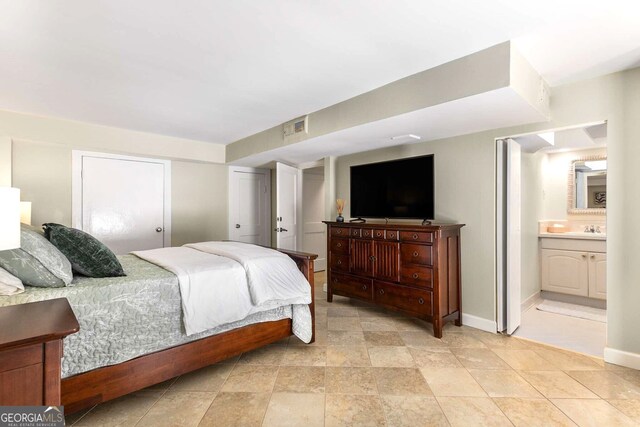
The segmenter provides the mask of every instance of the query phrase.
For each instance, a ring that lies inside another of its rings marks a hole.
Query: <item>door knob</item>
[[[163,228],[162,227],[158,227],[154,230],[157,232],[158,232],[158,233],[163,231]]]
[[[241,228],[241,225],[239,224],[235,224],[235,228],[237,229]]]

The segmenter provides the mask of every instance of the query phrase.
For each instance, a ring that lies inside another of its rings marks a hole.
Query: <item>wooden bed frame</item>
[[[95,405],[159,383],[277,341],[292,335],[292,319],[283,319],[278,321],[266,322],[250,325],[142,356],[122,363],[93,370],[62,379],[61,384],[61,400],[67,415]],[[315,339],[314,280],[314,261],[318,255],[294,251],[280,250],[294,260],[311,285],[312,343]]]

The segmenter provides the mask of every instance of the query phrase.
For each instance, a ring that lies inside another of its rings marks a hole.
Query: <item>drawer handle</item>
[[[381,237],[382,235],[382,233],[381,232],[377,232],[376,235],[377,237]]]
[[[419,304],[423,305],[425,301],[424,300],[423,298],[419,298],[418,300]]]
[[[416,251],[413,252],[413,257],[418,257],[419,253]]]
[[[337,229],[337,234],[342,234],[342,230],[340,228],[338,231]]]
[[[369,259],[372,263],[373,262],[376,260],[376,257],[374,256],[370,256]]]
[[[338,248],[342,247],[342,243],[338,242],[340,243],[336,243],[338,244],[336,245]]]
[[[383,295],[385,293],[384,289],[380,289],[379,292],[380,295]]]
[[[336,283],[338,283],[338,278],[334,277],[333,279],[332,277],[332,281]]]
[[[361,287],[363,288],[361,289],[366,291],[368,287],[366,286],[368,285],[364,285]]]
[[[417,234],[413,234],[412,238],[415,240],[417,240],[419,236]]]
[[[415,279],[418,279],[419,275],[418,273],[413,273],[412,277]]]
[[[394,238],[395,236],[395,234],[394,233],[390,233],[389,236],[390,238]]]
[[[341,265],[342,263],[341,259],[340,261],[339,259],[337,262],[337,265]]]
[[[582,254],[582,258],[585,258],[586,260],[587,256],[586,254]]]

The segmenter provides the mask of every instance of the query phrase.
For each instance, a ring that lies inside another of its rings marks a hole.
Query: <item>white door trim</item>
[[[236,223],[232,215],[231,209],[237,202],[238,190],[234,187],[235,183],[232,177],[234,172],[238,172],[261,173],[265,175],[266,179],[266,196],[264,202],[265,205],[263,210],[264,214],[262,223],[264,224],[262,246],[271,247],[271,170],[264,168],[256,168],[230,165],[228,168],[228,226],[228,233],[229,239],[233,235]]]
[[[163,241],[164,247],[171,247],[171,241],[171,160],[165,160],[113,154],[78,150],[72,150],[72,227],[82,230],[82,173],[83,157],[101,158],[142,162],[162,164],[164,167],[164,226]]]

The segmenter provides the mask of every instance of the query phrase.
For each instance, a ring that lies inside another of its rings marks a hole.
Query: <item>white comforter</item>
[[[136,256],[160,266],[174,273],[178,277],[181,293],[184,323],[187,335],[195,334],[225,324],[241,320],[251,314],[272,309],[284,305],[293,305],[293,331],[302,341],[309,342],[311,338],[310,324],[311,317],[308,305],[311,301],[310,285],[292,260],[287,256],[277,251],[247,244],[230,242],[205,242],[186,246],[131,252]]]

